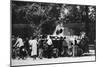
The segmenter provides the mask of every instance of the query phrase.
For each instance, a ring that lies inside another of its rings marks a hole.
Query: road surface
[[[95,61],[95,56],[93,50],[89,55],[89,56],[73,57],[66,57],[52,58],[49,59],[45,58],[42,59],[36,58],[36,60],[31,59],[33,58],[28,58],[24,60],[20,59],[21,60],[15,59],[11,59],[11,66],[24,65],[29,65],[42,64],[46,64],[50,63],[48,64],[53,63],[62,63],[67,62],[65,63],[69,62],[67,63],[72,62],[76,62],[89,61]]]

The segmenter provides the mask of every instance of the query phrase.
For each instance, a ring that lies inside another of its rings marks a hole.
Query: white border
[[[43,2],[56,3],[61,3],[70,4],[74,4],[87,5],[96,5],[96,0],[11,0],[14,1],[25,1],[38,2]]]
[[[10,0],[1,0],[0,3],[0,67],[10,67]],[[96,15],[97,19],[96,23],[97,27],[96,25],[97,33],[96,31],[97,35],[95,35],[99,37],[96,38],[97,40],[96,39],[97,43],[97,49],[96,47],[97,51],[97,61],[95,62],[90,62],[82,63],[78,63],[64,64],[59,64],[49,65],[45,65],[33,66],[36,67],[41,67],[39,66],[44,67],[76,67],[74,66],[81,67],[99,67],[100,65],[100,47],[99,49],[100,45],[100,44],[99,40],[100,42],[99,36],[100,38],[99,34],[100,36],[100,19],[99,21],[100,17],[99,14],[100,16],[100,4],[99,0],[82,0],[84,1],[80,0],[70,0],[70,4],[72,4],[74,2],[75,3],[76,1],[77,4],[96,5],[98,9],[96,10],[97,12],[96,13],[97,17]],[[57,2],[61,2],[68,3],[69,0],[33,0],[36,1],[43,1],[41,2],[45,1],[43,2],[49,1],[53,2],[53,1]],[[32,66],[24,66],[27,67],[34,67]],[[97,6],[96,4],[97,2]],[[66,1],[68,2],[65,2]]]

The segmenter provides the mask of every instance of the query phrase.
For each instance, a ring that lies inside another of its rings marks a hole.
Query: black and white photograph
[[[52,64],[69,63],[91,62],[95,62],[96,60],[96,5],[88,5],[76,4],[58,3],[31,1],[29,1],[11,0],[11,7],[10,5],[11,11],[10,9],[11,19],[11,31],[10,36],[11,34],[10,41],[11,41],[10,48],[10,58],[11,66],[28,66]]]

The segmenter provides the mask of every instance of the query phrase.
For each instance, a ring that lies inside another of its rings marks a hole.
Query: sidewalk
[[[90,50],[90,53],[87,55],[88,54],[84,54],[88,56],[75,57],[65,57],[53,58],[49,59],[45,58],[41,59],[37,58],[36,60],[31,59],[33,58],[28,58],[25,60],[20,59],[20,60],[17,59],[13,60],[12,58],[11,62],[12,60],[12,66],[21,65],[31,65],[42,64],[46,64],[50,63],[48,64],[55,63],[66,63],[64,62],[68,63],[71,62],[69,63],[73,62],[77,62],[90,61],[95,61],[95,59],[94,50]]]

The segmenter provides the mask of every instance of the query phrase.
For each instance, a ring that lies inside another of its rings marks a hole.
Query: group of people
[[[37,54],[37,47],[38,41],[37,43],[37,38],[30,37],[30,40],[29,38],[23,39],[19,36],[15,37],[12,37],[12,57],[15,58],[16,58],[16,55],[19,59],[20,58],[24,59],[27,55],[34,57],[34,60],[36,58]]]
[[[83,36],[80,43],[76,42],[76,38],[74,41],[75,42],[68,41],[68,38],[66,37],[58,37],[47,35],[46,37],[42,36],[38,37],[34,36],[32,36],[28,38],[23,39],[19,36],[15,37],[13,35],[12,40],[12,58],[14,58],[18,57],[20,60],[20,58],[25,59],[27,57],[33,57],[31,58],[36,59],[37,57],[41,59],[44,57],[51,58],[53,57],[56,58],[60,56],[72,56],[73,54],[73,52],[72,45],[76,45],[78,46],[77,49],[80,48],[80,50],[75,50],[74,52],[76,51],[81,53],[76,54],[76,55],[80,54],[81,56],[84,51],[88,52],[88,46],[86,46],[87,44],[82,42],[85,40],[82,40],[86,38],[83,38]],[[83,45],[80,45],[81,44]],[[85,41],[86,42],[86,40]]]

